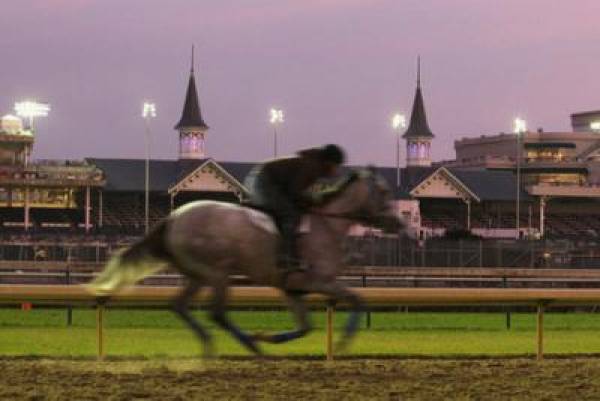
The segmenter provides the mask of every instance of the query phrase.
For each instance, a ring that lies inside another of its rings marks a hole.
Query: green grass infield
[[[536,315],[531,313],[511,313],[511,329],[506,329],[506,313],[406,312],[371,312],[371,327],[367,329],[364,317],[360,330],[347,355],[446,356],[476,356],[480,355],[503,356],[533,354],[536,349]],[[92,357],[96,355],[96,315],[92,309],[73,309],[72,326],[67,326],[67,312],[63,309],[43,309],[35,307],[27,312],[17,309],[0,309],[0,355]],[[169,311],[110,309],[105,313],[105,347],[107,356],[179,357],[200,355],[201,347],[191,332]],[[544,321],[545,333],[545,352],[552,354],[600,354],[600,314],[577,312],[565,313],[546,313]],[[287,344],[263,346],[266,352],[273,355],[308,356],[323,356],[325,351],[325,313],[315,311],[311,316],[316,330],[305,338]],[[244,311],[230,313],[231,318],[243,329],[252,332],[274,332],[293,328],[293,320],[287,312],[271,311]],[[246,351],[224,332],[216,328],[203,312],[196,312],[196,316],[213,333],[219,355],[237,356],[247,355]],[[346,313],[336,313],[335,326],[338,335],[346,317]]]

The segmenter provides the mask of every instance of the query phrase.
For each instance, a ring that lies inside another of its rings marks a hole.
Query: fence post
[[[511,326],[511,314],[507,306],[505,306],[506,310],[506,329],[509,330],[510,330]],[[507,283],[507,279],[508,278],[504,277],[502,279],[503,284],[503,288],[507,288],[508,287]]]
[[[537,361],[543,361],[543,329],[544,331],[543,323],[545,303],[540,300],[537,306]]]
[[[371,312],[369,307],[367,305],[366,316],[366,328],[369,329],[371,328]],[[367,283],[366,274],[363,274],[362,276],[362,280],[363,288],[365,288],[367,287]]]
[[[497,263],[498,263],[496,267],[504,267],[503,262],[503,248],[501,243],[499,242],[495,245],[497,246],[498,254],[498,258]]]
[[[104,358],[104,304],[101,302],[99,302],[96,307],[96,317],[97,339],[97,356],[100,361]]]
[[[483,242],[480,238],[479,243],[479,267],[483,267]]]
[[[67,325],[70,326],[72,325],[72,305],[68,304],[70,305],[67,305]],[[65,281],[67,285],[71,285],[70,274],[70,265],[68,262],[66,267],[65,274]]]
[[[326,328],[326,361],[333,361],[334,357],[333,346],[333,329],[334,311],[334,307],[333,303],[328,303],[326,313],[327,317]]]

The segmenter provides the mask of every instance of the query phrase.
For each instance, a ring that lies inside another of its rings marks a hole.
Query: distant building
[[[2,227],[10,227],[27,230],[35,226],[42,227],[66,228],[75,226],[87,229],[92,228],[91,213],[92,193],[97,194],[98,189],[104,185],[104,174],[93,165],[83,162],[60,161],[56,160],[31,163],[30,158],[36,133],[30,128],[24,127],[22,119],[8,114],[0,119],[0,222]]]
[[[571,114],[571,125],[574,132],[586,132],[593,131],[600,132],[600,109],[595,111],[579,112]]]
[[[507,195],[516,194],[516,183],[508,185],[496,180],[495,175],[505,171],[516,177],[517,163],[520,167],[522,200],[523,205],[519,219],[523,221],[522,228],[534,227],[540,236],[546,233],[545,220],[547,209],[564,214],[575,211],[569,205],[575,201],[580,203],[580,211],[593,214],[600,214],[600,133],[590,129],[593,121],[600,116],[600,111],[572,114],[573,132],[546,132],[540,129],[534,132],[527,131],[519,137],[515,134],[502,133],[495,135],[465,138],[455,141],[456,160],[434,163],[435,166],[444,167],[451,171],[471,172],[481,174],[481,179],[486,181],[487,185],[500,186]],[[600,235],[600,220],[592,219],[578,225],[587,227],[583,230]],[[559,225],[565,231],[569,231],[569,225],[554,224],[550,223],[551,228],[558,230]],[[509,213],[510,203],[504,206],[504,214]],[[554,213],[552,220],[556,221],[561,218]],[[518,153],[521,159],[518,164]]]

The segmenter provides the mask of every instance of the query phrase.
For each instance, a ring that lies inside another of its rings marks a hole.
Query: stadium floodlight
[[[590,129],[593,131],[600,131],[600,121],[594,121],[590,123]]]
[[[400,128],[405,128],[406,126],[406,119],[405,115],[397,113],[392,117],[392,127],[394,130],[398,130]]]
[[[14,110],[19,117],[27,118],[29,124],[29,128],[33,131],[33,122],[34,118],[39,117],[46,117],[50,110],[49,104],[36,102],[36,101],[27,100],[20,102],[16,102],[14,106]]]
[[[277,125],[284,123],[284,117],[283,110],[274,108],[270,108],[270,122],[273,126],[273,151],[274,157],[277,157]]]
[[[527,131],[527,124],[525,120],[521,118],[518,117],[514,119],[513,124],[513,132],[517,134],[521,134]]]
[[[144,102],[143,105],[142,113],[142,117],[146,119],[149,118],[155,118],[156,116],[156,105],[153,103],[148,102]]]
[[[283,110],[279,109],[271,108],[270,111],[270,123],[275,125],[283,123],[284,119]]]

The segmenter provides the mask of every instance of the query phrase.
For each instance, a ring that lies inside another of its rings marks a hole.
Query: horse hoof
[[[251,341],[245,344],[250,351],[256,356],[263,356],[264,354],[261,348],[257,345],[255,341]]]
[[[211,345],[213,344],[209,344],[204,346],[204,349],[202,354],[202,358],[205,360],[211,360],[216,359],[216,354],[213,346]]]
[[[260,341],[264,342],[268,342],[271,336],[262,332],[258,332],[249,336],[252,342],[256,342]]]
[[[265,356],[264,351],[263,353],[262,349],[255,345],[252,350],[256,356],[262,357]]]
[[[344,338],[340,339],[335,345],[334,348],[334,352],[337,353],[343,353],[348,350],[349,346],[351,342],[352,338],[346,337],[348,338]]]

